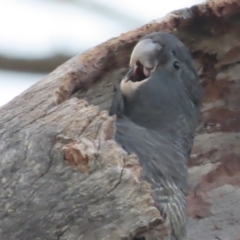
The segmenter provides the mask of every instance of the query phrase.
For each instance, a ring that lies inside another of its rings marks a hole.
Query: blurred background
[[[46,75],[68,59],[98,44],[123,33],[141,26],[153,20],[161,18],[169,12],[194,5],[202,2],[205,0],[138,0],[48,0],[0,0],[0,107],[6,103]]]

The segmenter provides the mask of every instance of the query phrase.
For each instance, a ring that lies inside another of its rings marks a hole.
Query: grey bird
[[[115,139],[118,144],[129,153],[136,153],[143,170],[142,176],[145,181],[149,182],[152,188],[152,195],[161,214],[165,216],[171,232],[170,240],[187,240],[186,227],[186,221],[187,217],[186,210],[187,181],[188,177],[187,164],[192,148],[196,128],[198,124],[200,115],[200,106],[203,93],[201,86],[199,82],[199,78],[190,53],[181,41],[171,34],[161,32],[157,32],[145,36],[137,43],[132,52],[130,59],[130,68],[126,75],[121,81],[113,99],[109,114],[117,116]]]

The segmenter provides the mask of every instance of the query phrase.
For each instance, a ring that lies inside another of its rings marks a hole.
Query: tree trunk
[[[148,240],[167,239],[160,236],[167,233],[163,216],[158,212],[150,195],[150,185],[140,179],[141,168],[135,155],[129,155],[114,142],[115,119],[107,114],[113,94],[113,85],[118,82],[126,71],[131,49],[138,39],[144,35],[156,31],[168,31],[179,37],[189,48],[196,62],[205,93],[202,109],[202,120],[199,126],[191,158],[189,162],[188,229],[189,239],[196,240],[204,239],[239,240],[240,232],[240,188],[240,132],[240,42],[240,2],[236,0],[215,0],[201,5],[171,13],[163,19],[152,22],[136,30],[123,34],[71,59],[6,105],[0,109],[0,222],[0,239],[7,240],[81,240],[109,240],[132,240],[141,234]]]

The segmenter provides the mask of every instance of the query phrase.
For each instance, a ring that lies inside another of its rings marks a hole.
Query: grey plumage
[[[139,44],[134,48],[130,61],[131,65],[129,71],[121,82],[120,87],[116,92],[110,111],[110,115],[117,114],[115,140],[129,153],[136,153],[143,169],[142,177],[151,184],[153,192],[153,197],[158,205],[159,211],[166,216],[170,226],[172,239],[177,240],[182,240],[186,239],[186,205],[187,183],[187,162],[190,155],[196,128],[198,122],[200,111],[200,104],[202,96],[202,91],[196,71],[191,57],[187,49],[178,38],[166,33],[154,33],[148,35],[141,39]]]

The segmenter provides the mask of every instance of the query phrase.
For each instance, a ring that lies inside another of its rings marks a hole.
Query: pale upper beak
[[[139,62],[143,67],[143,73],[146,77],[146,79],[140,81],[134,82],[130,80],[132,79],[125,78],[121,81],[120,86],[121,92],[126,96],[130,96],[135,92],[137,88],[146,82],[151,73],[155,68],[157,64],[157,54],[159,54],[159,50],[163,47],[159,44],[153,42],[152,39],[143,39],[137,43],[132,52],[130,59],[130,64],[129,62],[130,67],[134,67],[134,72],[136,72],[138,67]]]
[[[138,60],[145,68],[149,68],[150,69],[154,68],[156,64],[157,56],[156,56],[161,49],[162,47],[160,44],[156,43],[155,43],[150,39],[144,39],[137,43],[137,44],[134,48],[131,55],[130,60],[130,65],[131,67],[135,65]]]

